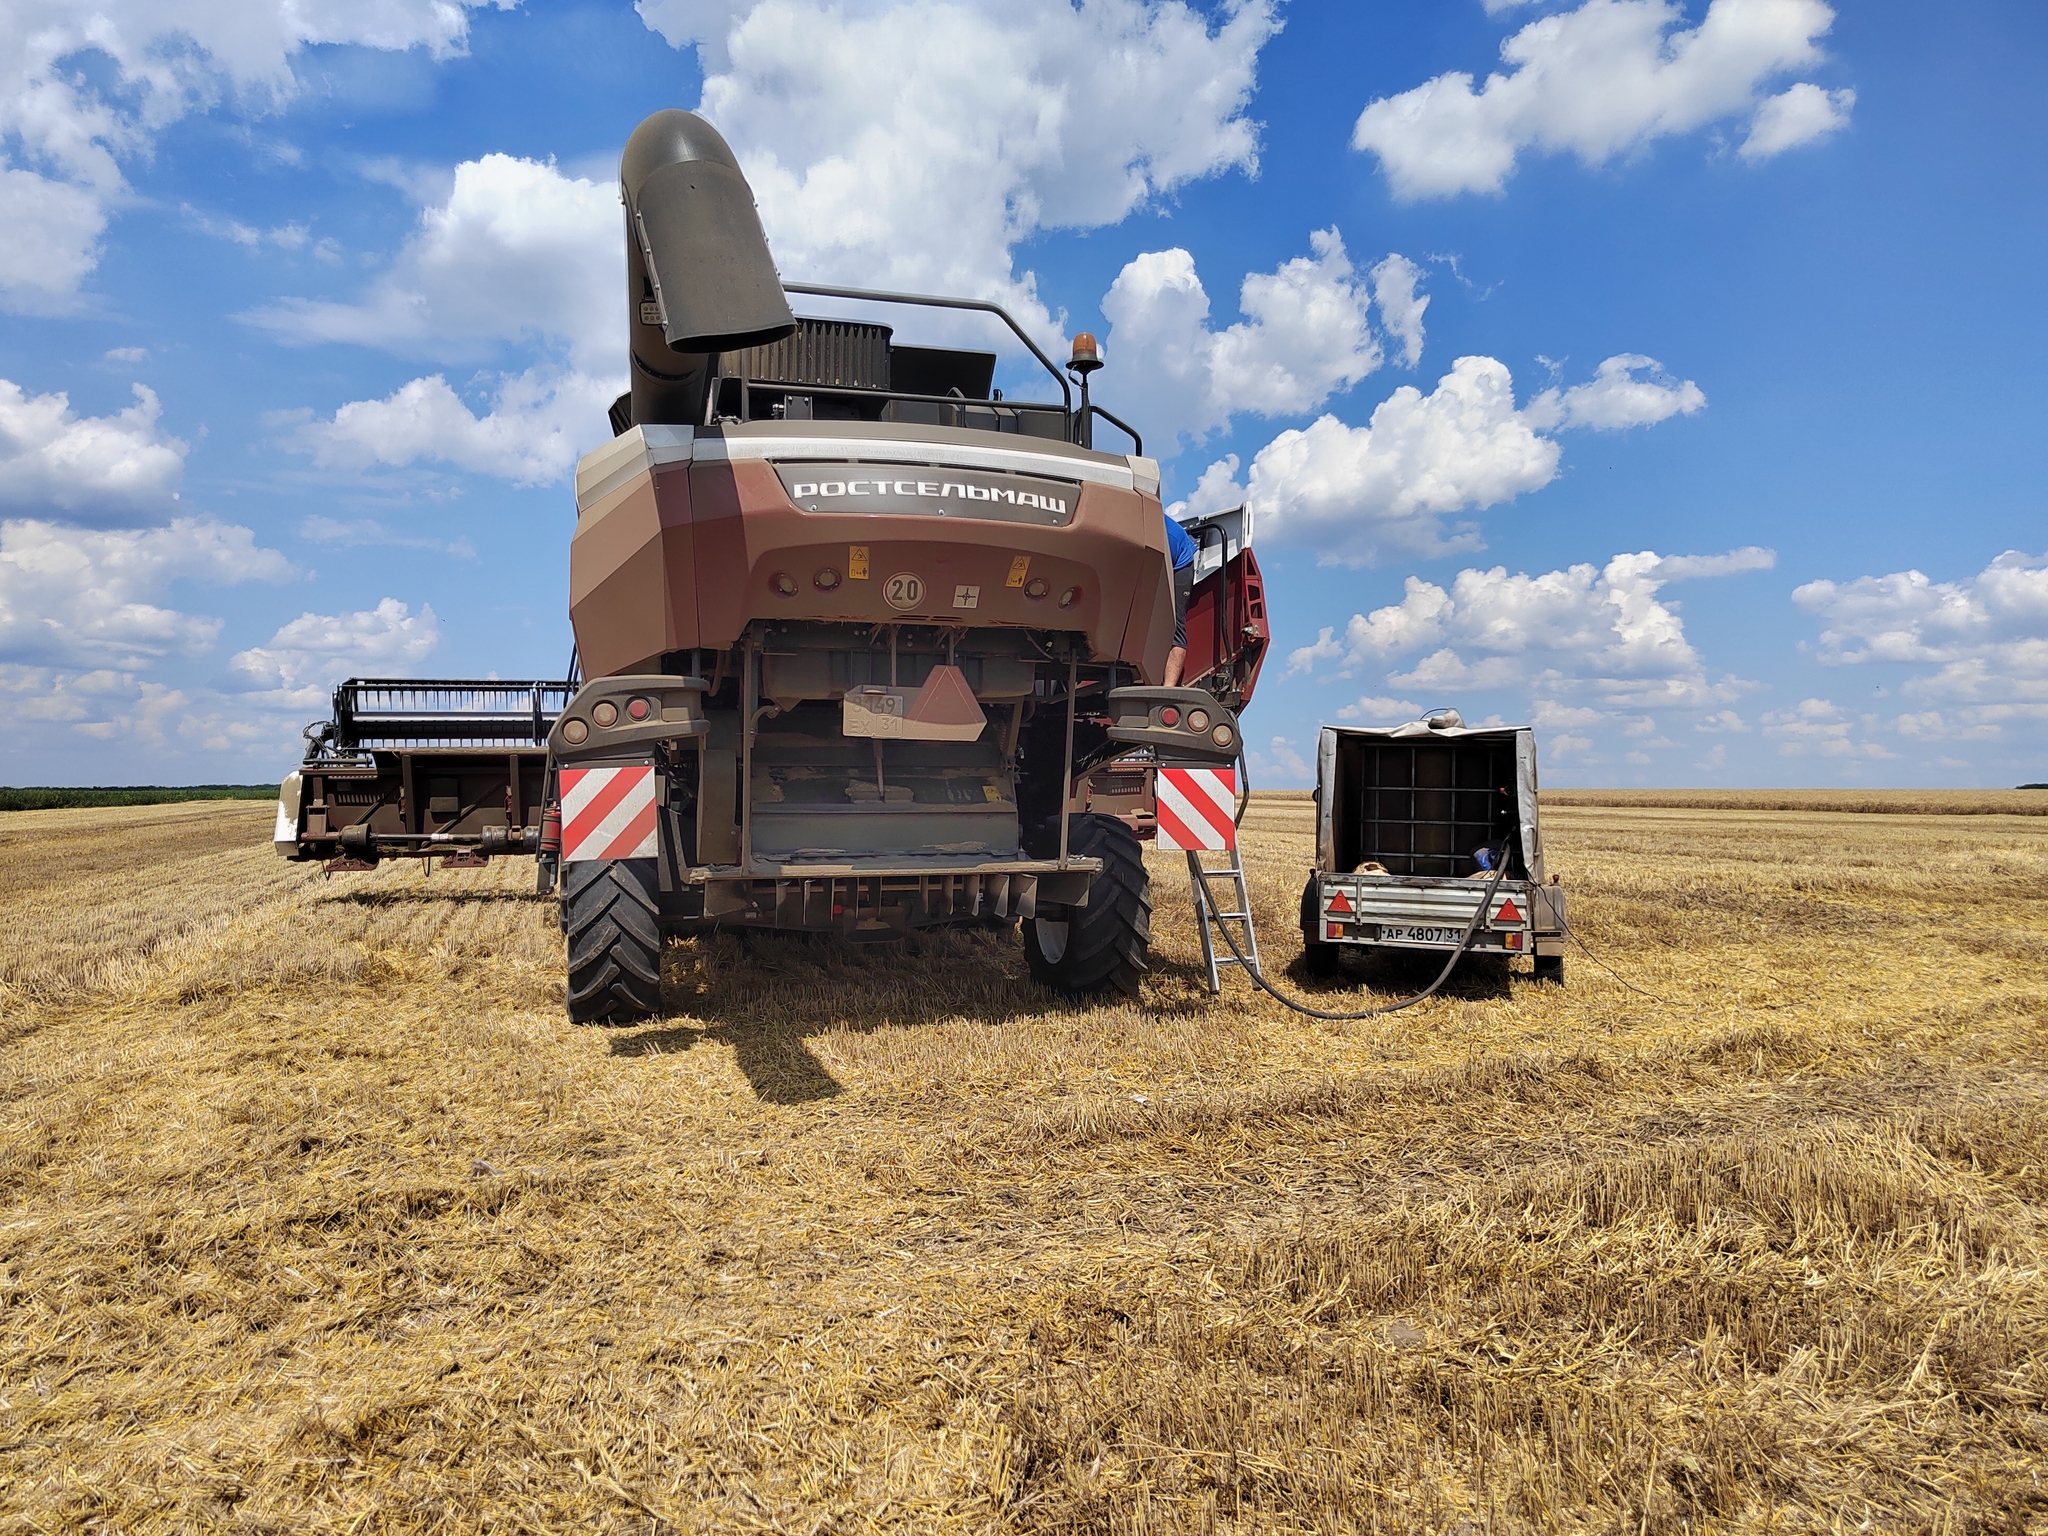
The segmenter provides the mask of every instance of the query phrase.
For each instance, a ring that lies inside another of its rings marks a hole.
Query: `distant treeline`
[[[2005,815],[2048,816],[2048,786],[2024,785],[2012,790],[1805,789],[1693,790],[1579,789],[1542,791],[1541,800],[1545,807],[1602,807],[1606,808],[1813,812],[1914,815]]]
[[[10,811],[159,804],[201,800],[266,800],[275,798],[278,792],[276,785],[194,785],[190,786],[54,787],[0,787],[0,812]]]

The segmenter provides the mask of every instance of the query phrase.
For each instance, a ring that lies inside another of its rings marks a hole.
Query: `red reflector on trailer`
[[[1352,913],[1354,909],[1343,890],[1337,889],[1331,896],[1327,909],[1329,913]]]
[[[1341,939],[1343,935],[1343,927],[1340,923],[1331,922],[1326,925],[1326,938],[1333,940]]]
[[[1495,915],[1495,922],[1510,922],[1519,923],[1524,919],[1511,898],[1504,902]]]

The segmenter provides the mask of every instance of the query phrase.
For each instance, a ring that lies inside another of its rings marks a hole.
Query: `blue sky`
[[[569,475],[621,381],[617,147],[647,111],[702,106],[743,156],[785,277],[998,296],[1051,346],[1086,328],[1106,339],[1098,398],[1143,425],[1174,501],[1255,506],[1277,644],[1248,723],[1259,783],[1303,783],[1318,721],[1395,721],[1427,706],[1539,724],[1548,783],[2000,785],[2048,777],[2048,457],[2042,374],[2048,13],[2031,0],[1940,8],[1795,0],[1455,0],[1419,5],[650,0],[633,5],[14,0],[0,17],[0,782],[258,781],[282,773],[334,680],[349,673],[555,676],[565,662]],[[905,316],[899,336],[972,340]]]

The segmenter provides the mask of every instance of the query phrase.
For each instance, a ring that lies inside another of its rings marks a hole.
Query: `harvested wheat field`
[[[1585,937],[1639,992],[1574,953],[1565,990],[1476,965],[1443,996],[1393,1018],[1320,1026],[1284,1013],[1233,976],[1213,1002],[1198,979],[1184,881],[1159,857],[1156,971],[1141,1005],[1066,1006],[1029,984],[1014,936],[978,931],[872,950],[716,936],[670,948],[665,1020],[616,1032],[565,1023],[557,930],[523,860],[426,878],[415,866],[329,880],[272,856],[267,807],[229,804],[19,814],[0,819],[0,1078],[5,1094],[0,1225],[0,1528],[12,1531],[1612,1531],[2048,1531],[2048,1106],[2048,817],[1571,806],[1551,810],[1548,841]],[[1293,914],[1310,844],[1305,800],[1258,801],[1247,828],[1268,970],[1296,989]],[[1427,979],[1430,967],[1379,965],[1314,991],[1337,1007]]]

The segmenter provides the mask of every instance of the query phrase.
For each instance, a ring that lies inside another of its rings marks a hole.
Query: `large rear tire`
[[[661,1011],[660,973],[661,938],[657,889],[657,861],[651,858],[607,861],[577,861],[563,865],[562,906],[569,958],[568,1011],[572,1023],[627,1023]]]
[[[1150,910],[1149,878],[1138,838],[1124,823],[1114,817],[1090,814],[1072,817],[1069,828],[1069,852],[1103,860],[1103,869],[1090,880],[1087,905],[1052,917],[1035,917],[1024,924],[1025,955],[1033,979],[1069,996],[1085,996],[1113,989],[1136,999],[1143,976],[1149,971]],[[1033,843],[1040,857],[1050,857],[1057,853],[1058,822],[1052,822]]]

